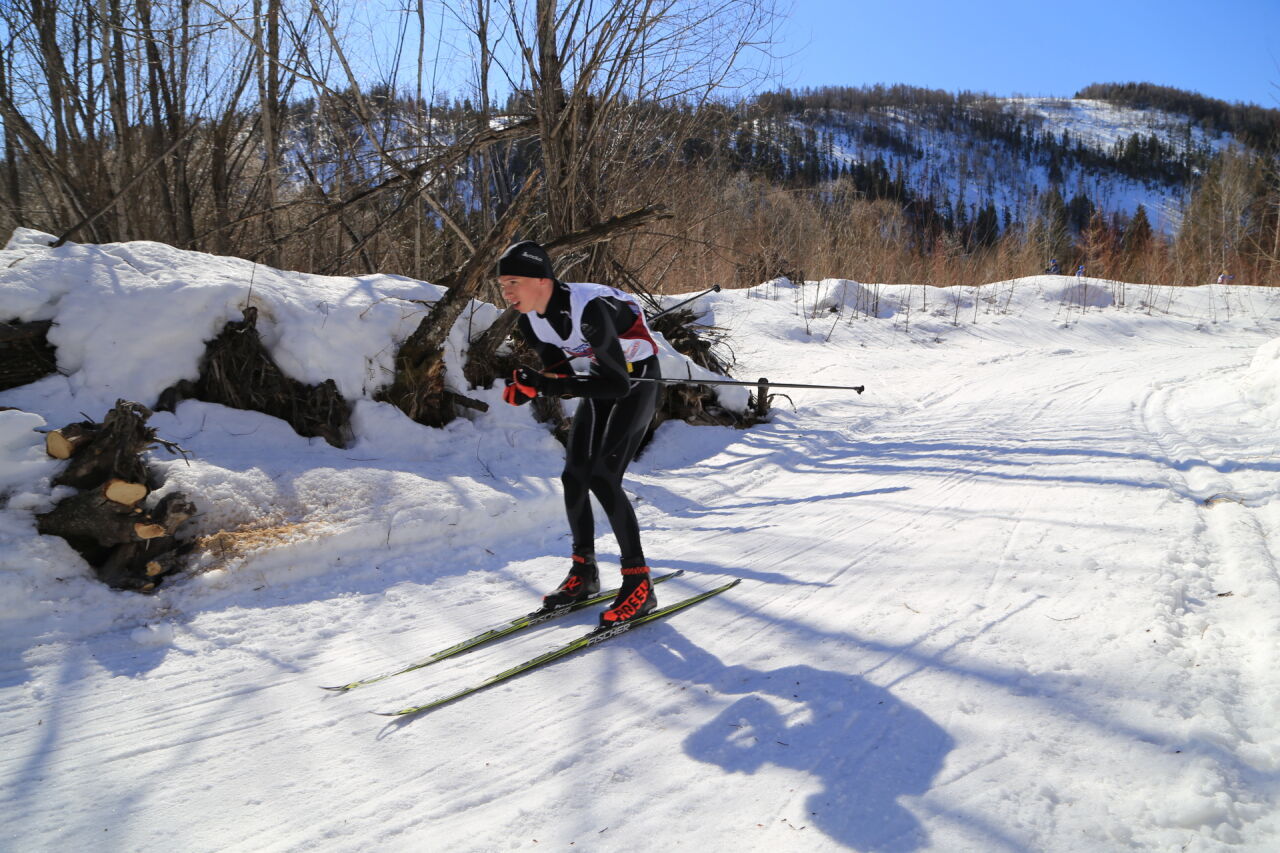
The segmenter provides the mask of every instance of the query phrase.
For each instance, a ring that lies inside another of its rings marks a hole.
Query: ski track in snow
[[[1271,850],[1280,842],[1280,575],[1271,535],[1277,528],[1274,411],[1244,402],[1253,352],[1280,333],[1280,313],[1269,300],[1223,288],[1156,294],[1160,309],[1099,307],[1055,278],[991,285],[975,308],[973,290],[886,289],[884,315],[806,321],[796,313],[813,297],[776,288],[711,297],[709,320],[734,331],[741,375],[820,383],[867,382],[865,396],[797,390],[766,423],[745,431],[666,424],[627,478],[655,568],[686,572],[657,590],[664,604],[737,575],[744,583],[696,608],[430,713],[392,722],[369,714],[444,695],[586,631],[595,615],[588,610],[446,662],[338,696],[316,688],[399,667],[530,608],[565,568],[556,449],[522,421],[464,424],[448,435],[458,453],[361,463],[376,451],[223,443],[216,406],[177,413],[196,452],[257,490],[253,469],[305,504],[307,476],[351,484],[332,510],[341,522],[146,597],[100,593],[68,562],[66,582],[44,584],[35,614],[9,613],[4,642],[17,656],[0,664],[0,802],[9,848],[162,851],[685,849],[918,851]],[[429,500],[454,500],[441,522],[415,504],[415,476],[437,482]],[[391,529],[357,510],[372,499],[413,520]],[[601,560],[617,561],[612,539],[601,533]]]

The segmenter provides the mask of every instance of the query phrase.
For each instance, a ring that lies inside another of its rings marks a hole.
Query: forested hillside
[[[975,266],[988,268],[988,275],[1014,275],[1057,256],[1064,271],[1083,263],[1089,271],[1110,277],[1166,280],[1172,283],[1211,280],[1224,269],[1229,276],[1276,252],[1276,151],[1280,145],[1280,111],[1215,102],[1189,93],[1136,85],[1127,87],[1091,87],[1074,99],[1006,98],[896,86],[773,92],[755,99],[751,118],[737,122],[733,139],[724,145],[726,163],[789,188],[850,188],[864,200],[894,203],[905,227],[903,242],[931,261],[924,275],[943,275],[936,283],[964,283]],[[1266,263],[1254,270],[1254,281],[1265,278]],[[1138,98],[1150,88],[1165,96]]]

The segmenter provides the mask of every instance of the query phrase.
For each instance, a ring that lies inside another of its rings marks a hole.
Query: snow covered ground
[[[361,397],[354,446],[338,450],[261,415],[190,401],[150,423],[196,455],[190,464],[160,452],[156,460],[201,509],[197,532],[213,534],[199,571],[146,596],[105,590],[62,541],[36,535],[32,515],[53,502],[39,430],[103,413],[113,400],[193,369],[199,338],[235,318],[251,273],[273,350],[308,382],[318,370],[360,396],[383,348],[413,328],[412,298],[430,298],[431,286],[391,279],[318,279],[144,244],[47,250],[21,232],[0,257],[0,315],[57,317],[68,373],[1,395],[0,454],[0,804],[5,849],[170,851],[665,850],[1275,850],[1280,844],[1280,577],[1276,550],[1280,383],[1280,299],[1272,291],[1214,286],[1172,289],[1043,276],[970,288],[775,283],[706,298],[707,320],[732,331],[739,377],[868,386],[865,394],[801,390],[750,431],[665,424],[629,476],[653,566],[686,574],[658,588],[663,603],[739,576],[744,583],[708,603],[540,671],[403,723],[368,715],[444,694],[581,633],[595,618],[586,612],[450,661],[339,696],[316,689],[404,664],[531,607],[563,575],[568,547],[559,499],[560,448],[529,415],[482,391],[492,411],[433,431]],[[601,531],[600,556],[617,559],[613,539]]]

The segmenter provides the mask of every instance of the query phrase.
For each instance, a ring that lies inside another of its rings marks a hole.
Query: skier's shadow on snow
[[[856,676],[797,665],[768,670],[726,665],[710,653],[692,644],[671,626],[656,625],[648,642],[636,645],[642,655],[669,679],[705,685],[718,695],[744,695],[684,739],[688,756],[732,773],[753,774],[768,764],[804,771],[822,782],[824,787],[805,800],[802,819],[794,813],[763,817],[762,823],[787,819],[792,829],[813,828],[856,850],[904,853],[916,850],[928,842],[925,831],[915,816],[898,802],[900,797],[926,793],[955,742],[949,734],[920,711],[898,700],[888,691]]]

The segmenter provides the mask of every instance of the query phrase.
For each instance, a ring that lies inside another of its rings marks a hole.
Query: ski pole
[[[677,304],[667,308],[648,318],[648,322],[651,322],[659,317],[698,299],[712,292],[720,292],[721,286],[717,284],[708,290],[698,294]]]
[[[728,380],[699,379],[691,377],[683,378],[673,378],[629,377],[630,381],[669,384],[683,384],[717,386],[742,386],[757,387],[764,389],[772,387],[838,390],[852,390],[861,395],[865,389],[864,385],[850,386],[773,382],[763,377],[755,382]]]

